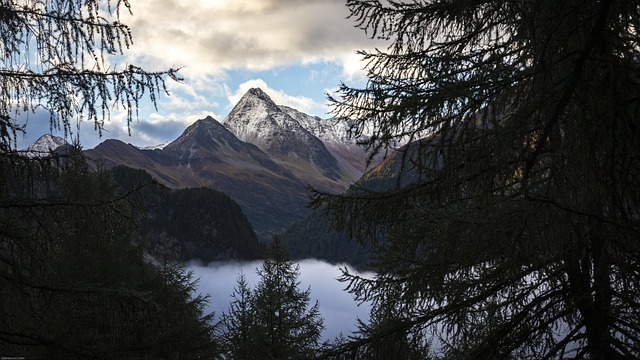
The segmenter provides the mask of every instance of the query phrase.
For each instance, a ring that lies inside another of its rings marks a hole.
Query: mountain
[[[292,258],[301,259],[312,257],[332,263],[347,263],[357,268],[365,270],[369,268],[372,254],[370,245],[365,245],[350,237],[347,231],[336,231],[331,225],[330,220],[324,216],[322,209],[316,209],[304,219],[292,224],[281,236]],[[386,156],[374,167],[370,169],[347,190],[347,194],[355,195],[361,193],[391,191],[400,189],[421,182],[420,174],[424,172],[424,168],[431,168],[437,164],[437,156],[431,156],[437,153],[437,146],[442,139],[437,133],[405,145],[391,152]]]
[[[364,172],[365,152],[354,144],[347,141],[346,130],[331,126],[332,121],[310,116],[291,108],[277,105],[260,88],[253,88],[246,93],[222,122],[237,138],[255,145],[267,154],[277,163],[293,172],[302,180],[315,188],[327,191],[340,191]],[[349,160],[345,159],[345,153],[349,153],[354,159]],[[337,144],[350,150],[342,150]],[[356,165],[358,159],[362,159],[361,164]]]
[[[239,260],[250,260],[260,258],[262,251],[262,247],[245,215],[237,203],[223,193],[204,187],[172,190],[156,182],[146,171],[122,166],[116,166],[110,170],[121,196],[129,195],[136,204],[136,221],[138,229],[137,237],[141,243],[147,243],[151,252],[163,245],[162,240],[175,240],[180,246],[174,250],[184,259],[206,262],[234,259]]]
[[[299,218],[306,204],[306,188],[291,171],[279,165],[255,145],[240,140],[221,124],[212,118],[208,117],[193,124],[177,139],[162,149],[161,153],[166,154],[172,160],[171,167],[177,169],[192,181],[182,181],[183,187],[206,186],[224,192],[240,204],[250,220],[260,238],[266,240],[272,234],[280,231],[292,221]]]
[[[187,128],[180,137],[162,148],[150,149],[141,149],[117,140],[107,140],[85,153],[93,158],[102,160],[109,167],[122,165],[145,170],[161,183],[171,188],[209,187],[226,194],[240,205],[261,241],[268,240],[272,234],[281,232],[291,224],[304,218],[308,213],[308,186],[324,191],[342,192],[363,173],[367,153],[346,136],[346,127],[334,121],[310,116],[291,108],[276,105],[261,89],[250,89],[221,123],[209,116],[197,121]]]
[[[339,121],[335,119],[322,119],[316,116],[311,116],[292,108],[280,104],[279,109],[284,112],[295,120],[308,131],[321,140],[327,149],[336,159],[340,168],[344,182],[348,185],[359,178],[365,170],[365,166],[367,158],[367,154],[362,147],[358,145],[356,140],[349,137],[349,126],[343,121]]]
[[[61,149],[59,148],[66,148],[69,144],[64,138],[55,136],[48,134],[44,134],[39,138],[31,145],[24,151],[24,155],[31,157],[40,157],[49,155],[51,151],[56,151]]]

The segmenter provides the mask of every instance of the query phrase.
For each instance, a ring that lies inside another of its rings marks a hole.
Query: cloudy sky
[[[346,18],[349,13],[343,0],[131,0],[133,15],[125,15],[121,20],[132,28],[134,43],[122,61],[139,65],[149,71],[180,67],[184,83],[168,82],[171,96],[159,98],[157,111],[149,104],[142,105],[138,122],[132,124],[130,137],[121,112],[114,109],[111,121],[105,124],[106,131],[100,140],[90,123],[79,129],[81,142],[85,148],[90,148],[107,138],[116,138],[140,146],[150,146],[176,139],[189,124],[208,115],[220,120],[225,117],[239,98],[251,87],[260,87],[277,103],[291,106],[307,113],[325,118],[329,117],[325,93],[334,91],[341,81],[353,86],[364,84],[362,65],[354,50],[371,48],[382,45],[370,39],[360,30],[353,27],[354,21]],[[21,138],[18,147],[25,147],[44,133],[51,132],[47,121],[36,114],[30,117],[26,138]],[[64,135],[54,130],[53,135]]]

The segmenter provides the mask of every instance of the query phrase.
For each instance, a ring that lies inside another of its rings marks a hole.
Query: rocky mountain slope
[[[242,98],[225,119],[221,122],[209,117],[197,121],[186,129],[182,135],[162,149],[144,150],[117,140],[108,140],[85,152],[91,157],[102,160],[109,166],[124,165],[145,170],[160,182],[171,188],[182,188],[206,186],[225,193],[239,203],[261,240],[265,240],[275,233],[281,232],[292,223],[305,217],[309,212],[306,206],[308,197],[308,186],[324,191],[341,192],[362,175],[366,161],[366,152],[346,136],[346,125],[310,116],[291,108],[276,105],[261,89],[251,89]]]
[[[370,267],[371,247],[361,243],[354,239],[350,238],[346,231],[339,232],[332,228],[329,219],[325,218],[322,209],[316,209],[304,219],[293,224],[282,234],[282,238],[294,259],[316,258],[332,263],[348,263],[353,266],[365,270]],[[437,156],[429,156],[438,152],[434,150],[440,139],[439,135],[432,135],[403,146],[397,150],[392,151],[374,167],[370,169],[345,192],[352,194],[398,190],[421,181],[421,174],[425,173],[424,169],[432,168],[436,163]]]
[[[23,152],[24,155],[31,158],[44,156],[48,155],[51,151],[55,151],[61,148],[69,146],[69,144],[64,138],[56,136],[49,134],[44,134],[39,138],[31,145],[26,149]]]
[[[325,190],[340,191],[362,173],[364,162],[357,164],[359,155],[365,155],[346,136],[346,130],[331,126],[333,121],[310,116],[291,108],[277,105],[260,89],[254,88],[247,92],[222,122],[240,140],[254,144],[267,154],[277,163],[293,172],[297,177],[313,186]],[[346,158],[345,154],[356,153],[356,159]],[[350,150],[342,152],[338,144]]]

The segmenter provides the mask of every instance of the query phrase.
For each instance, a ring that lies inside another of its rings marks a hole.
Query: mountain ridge
[[[302,173],[318,172],[317,176],[323,176],[334,181],[340,180],[341,175],[337,159],[327,149],[324,143],[310,132],[296,120],[279,107],[259,88],[252,88],[244,95],[229,114],[222,122],[226,127],[240,139],[254,144],[277,161],[288,167],[294,168]],[[312,168],[304,169],[309,163]],[[305,180],[313,182],[308,176]]]
[[[223,192],[239,203],[260,239],[265,242],[271,235],[282,232],[291,224],[304,218],[310,211],[307,206],[310,187],[327,192],[342,192],[363,174],[366,161],[366,152],[347,136],[345,127],[334,120],[325,120],[305,114],[295,109],[275,104],[261,89],[253,88],[245,94],[222,122],[208,116],[193,123],[177,138],[161,148],[142,149],[118,140],[107,140],[84,153],[95,159],[101,159],[109,167],[123,165],[148,171],[153,177],[170,188],[207,187]]]
[[[26,156],[32,158],[46,156],[55,151],[61,148],[71,146],[64,138],[52,135],[53,134],[43,134],[32,144],[21,152]]]

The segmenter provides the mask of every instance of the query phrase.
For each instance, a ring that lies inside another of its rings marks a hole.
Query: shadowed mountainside
[[[363,173],[366,162],[366,152],[346,136],[346,126],[332,120],[325,120],[307,115],[294,109],[276,105],[261,89],[251,89],[242,98],[222,123],[210,117],[197,121],[187,128],[182,135],[162,149],[144,150],[117,140],[107,140],[85,153],[92,158],[103,161],[107,167],[122,165],[145,170],[162,184],[175,189],[197,187],[208,187],[224,193],[239,203],[261,240],[268,240],[272,234],[282,232],[293,223],[309,215],[308,203],[309,187],[328,192],[342,192]]]

